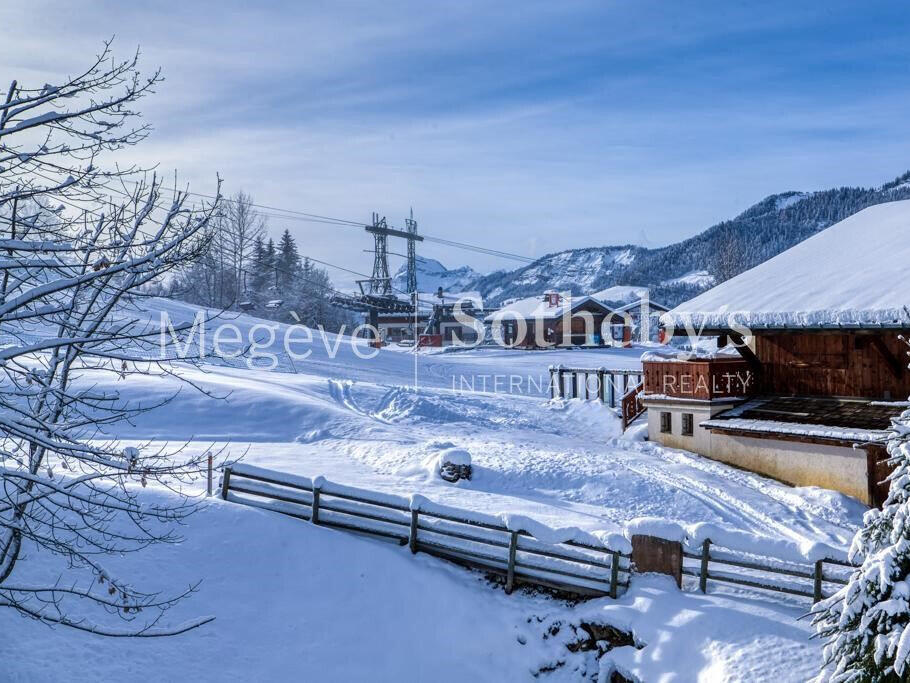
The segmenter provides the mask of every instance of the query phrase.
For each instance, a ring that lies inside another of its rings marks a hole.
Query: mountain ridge
[[[732,219],[720,222],[691,237],[663,247],[649,248],[633,245],[590,247],[565,250],[544,255],[532,263],[510,271],[498,271],[471,279],[458,279],[462,289],[479,291],[490,304],[498,304],[507,299],[535,295],[548,289],[569,290],[575,295],[587,294],[615,285],[631,285],[648,287],[654,300],[674,306],[704,291],[714,284],[753,267],[868,206],[910,198],[910,175],[910,170],[878,188],[843,187],[811,192],[788,191],[767,196]]]

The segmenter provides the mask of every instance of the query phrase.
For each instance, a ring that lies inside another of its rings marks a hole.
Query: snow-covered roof
[[[680,327],[690,324],[695,329],[729,329],[732,323],[752,329],[870,327],[910,328],[910,289],[906,285],[910,271],[910,199],[868,207],[765,262],[680,305],[662,317],[664,324]]]
[[[608,308],[601,302],[591,296],[574,297],[567,295],[560,294],[558,306],[550,306],[544,295],[539,295],[525,298],[506,303],[497,311],[485,317],[485,321],[491,321],[506,318],[541,319],[555,319],[561,317],[568,306],[570,311],[574,311],[585,304],[591,302],[609,312]]]
[[[643,300],[639,299],[626,304],[614,310],[619,312],[623,312],[632,310],[636,310],[640,308]],[[648,299],[647,302],[651,312],[656,311],[670,311],[669,307],[656,301]]]

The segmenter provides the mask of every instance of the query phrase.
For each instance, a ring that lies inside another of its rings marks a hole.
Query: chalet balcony
[[[716,399],[747,396],[753,394],[757,385],[755,372],[747,361],[734,357],[715,357],[686,359],[678,358],[644,359],[643,366],[644,398],[679,398],[708,401]]]

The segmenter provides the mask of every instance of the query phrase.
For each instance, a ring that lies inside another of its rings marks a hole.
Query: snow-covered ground
[[[815,488],[794,488],[702,458],[640,440],[641,428],[621,436],[616,414],[597,403],[548,403],[548,366],[557,363],[594,367],[637,368],[643,348],[529,352],[494,349],[415,354],[411,352],[380,350],[373,359],[368,348],[343,336],[292,342],[290,352],[309,357],[295,360],[282,343],[287,326],[276,326],[275,342],[258,350],[276,353],[276,369],[249,368],[244,358],[175,367],[175,371],[218,397],[207,396],[167,375],[121,379],[114,371],[88,370],[80,381],[119,390],[123,396],[152,404],[180,390],[172,403],[115,428],[107,436],[144,449],[188,441],[189,449],[225,448],[248,463],[381,491],[422,494],[433,500],[485,512],[523,514],[553,526],[576,526],[589,530],[615,530],[636,516],[658,516],[686,523],[709,522],[781,540],[847,545],[866,508],[843,495]],[[594,669],[593,655],[572,655],[552,638],[542,639],[547,618],[569,622],[593,615],[632,627],[644,649],[620,648],[610,654],[623,670],[649,680],[680,666],[676,680],[805,679],[818,664],[817,644],[809,645],[807,627],[796,619],[807,607],[754,596],[736,601],[722,594],[681,594],[659,582],[637,581],[621,601],[597,601],[573,608],[539,597],[517,594],[508,598],[471,573],[393,547],[216,501],[187,526],[185,543],[122,559],[133,583],[180,586],[204,577],[200,592],[176,608],[175,616],[213,613],[215,623],[175,639],[125,643],[51,630],[0,611],[0,663],[6,649],[54,643],[49,652],[6,672],[14,681],[60,677],[76,656],[99,680],[196,678],[354,680],[366,672],[383,680],[521,680],[562,656],[567,663],[549,676],[564,681]],[[470,452],[475,477],[452,486],[431,475],[425,465],[440,449],[457,446]],[[193,319],[195,307],[153,300],[148,303],[152,320],[165,310],[175,321]],[[257,319],[241,315],[232,321],[247,339],[264,340],[270,336]]]
[[[520,591],[509,596],[477,574],[425,555],[412,556],[408,549],[307,524],[268,512],[214,500],[189,520],[183,543],[107,560],[108,569],[138,585],[167,590],[204,580],[197,593],[167,612],[174,624],[199,615],[216,615],[209,625],[178,637],[131,640],[60,631],[0,610],[0,680],[16,682],[84,680],[99,681],[525,681],[563,661],[563,665],[537,680],[562,681],[596,680],[598,669],[618,668],[645,681],[668,680],[805,680],[812,672],[817,654],[808,641],[808,625],[796,621],[802,610],[794,605],[722,595],[681,594],[663,578],[641,579],[619,600],[600,599],[576,606]],[[580,623],[610,624],[635,633],[637,646],[618,647],[598,662],[595,652],[570,653],[566,645],[583,639]]]

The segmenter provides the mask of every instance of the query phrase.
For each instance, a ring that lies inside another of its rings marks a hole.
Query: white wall
[[[687,450],[797,486],[816,486],[836,490],[870,504],[868,493],[866,450],[845,446],[814,444],[778,439],[736,436],[709,431],[699,424],[734,405],[728,402],[645,400],[648,416],[649,438],[665,446]],[[683,413],[693,413],[694,428],[692,437],[681,435]],[[660,432],[660,412],[671,412],[672,432],[668,434]]]

